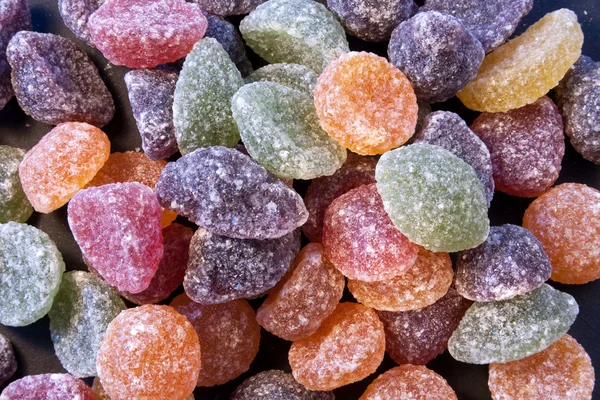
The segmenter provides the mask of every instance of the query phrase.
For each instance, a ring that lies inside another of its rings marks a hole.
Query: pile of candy
[[[102,129],[116,113],[112,96],[92,61],[74,41],[55,35],[32,32],[27,0],[0,0],[0,110],[14,95],[23,111],[35,120],[55,126],[29,151],[0,145],[0,324],[12,327],[29,325],[48,315],[54,351],[68,374],[29,375],[6,385],[0,400],[190,400],[196,388],[226,384],[249,370],[260,348],[262,329],[292,343],[287,356],[291,373],[272,369],[247,378],[232,394],[231,400],[333,400],[335,389],[363,380],[378,370],[386,353],[399,365],[375,378],[359,399],[458,399],[446,379],[424,366],[447,349],[458,362],[489,365],[489,389],[494,399],[591,399],[595,372],[586,351],[567,333],[580,311],[575,299],[545,283],[583,284],[600,278],[600,191],[575,182],[556,185],[565,151],[564,132],[581,155],[600,166],[600,64],[581,54],[583,35],[574,12],[564,9],[549,13],[518,37],[508,40],[533,5],[533,0],[426,0],[420,8],[411,0],[286,0],[58,0],[64,23],[85,46],[97,48],[112,64],[133,68],[124,79],[133,115],[144,151],[111,152],[111,141]],[[44,231],[26,223],[33,212],[48,214],[66,206],[68,224],[89,271],[68,271],[56,245]],[[495,191],[534,200],[525,213],[522,225],[490,226],[488,213]],[[10,340],[0,334],[0,386],[9,381],[18,367]],[[471,124],[449,111],[431,112],[431,106],[456,96],[479,115]],[[388,41],[389,60],[371,53],[350,51],[346,33],[367,41]],[[253,71],[245,45],[270,64]],[[246,14],[238,28],[224,17]],[[92,388],[79,378],[95,377]],[[292,180],[313,180],[304,186]]]

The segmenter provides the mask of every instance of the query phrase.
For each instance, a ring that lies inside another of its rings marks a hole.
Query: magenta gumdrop
[[[37,375],[27,376],[12,383],[6,387],[0,396],[0,400],[94,400],[94,395],[91,389],[83,381],[68,374],[43,374]]]

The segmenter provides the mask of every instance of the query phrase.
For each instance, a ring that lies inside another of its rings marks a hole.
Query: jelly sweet
[[[302,92],[309,96],[313,97],[313,92],[317,82],[317,75],[309,68],[303,65],[297,64],[290,64],[280,63],[278,64],[270,64],[258,69],[246,78],[246,83],[261,82],[274,82]]]
[[[90,46],[94,47],[91,37],[90,30],[88,24],[90,16],[103,4],[105,0],[58,0],[58,9],[65,25],[74,33],[76,37],[83,41]]]
[[[111,400],[108,396],[104,390],[100,381],[97,377],[93,380],[92,391],[93,391],[95,396],[95,400]],[[184,399],[185,400],[195,400],[194,394],[193,393]]]
[[[326,392],[310,391],[296,381],[291,374],[276,370],[270,370],[261,372],[247,379],[241,383],[232,395],[231,400],[334,400],[334,394],[331,392]]]
[[[208,22],[208,27],[205,33],[204,37],[213,38],[217,40],[228,54],[231,59],[235,64],[243,77],[248,76],[253,70],[252,65],[247,55],[245,45],[236,27],[231,23],[222,17],[210,14],[205,12],[204,14]]]
[[[27,376],[11,383],[3,390],[0,396],[0,400],[36,400],[40,399],[49,400],[94,400],[94,395],[91,389],[82,381],[68,374],[43,374]]]
[[[226,16],[247,14],[257,7],[257,6],[265,2],[265,0],[193,0],[204,10],[215,15]]]
[[[0,335],[0,385],[3,385],[7,381],[13,376],[17,369],[17,363],[12,345],[8,338],[1,334]]]
[[[19,165],[26,153],[24,150],[13,147],[0,145],[0,223],[5,223],[10,221],[19,222],[25,222],[32,214],[33,210],[23,190],[20,180],[18,172]]]

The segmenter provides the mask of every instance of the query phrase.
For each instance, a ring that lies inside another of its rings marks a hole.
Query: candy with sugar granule
[[[18,171],[19,165],[26,153],[23,149],[13,147],[0,145],[0,223],[5,223],[10,221],[19,222],[25,222],[31,215],[33,210],[23,190],[20,180]]]
[[[292,375],[278,370],[269,370],[257,374],[247,379],[241,383],[232,395],[231,400],[334,400],[336,396],[331,392],[310,391],[296,381]]]
[[[231,59],[236,65],[242,76],[245,77],[252,73],[253,68],[246,52],[245,44],[242,39],[236,27],[231,23],[225,19],[219,16],[210,14],[205,12],[204,14],[208,22],[208,27],[205,33],[204,37],[214,38],[220,43]]]
[[[65,25],[72,31],[75,36],[90,46],[94,47],[91,37],[90,30],[88,24],[89,18],[106,0],[58,0],[58,9]]]
[[[37,400],[41,399],[48,400],[95,400],[93,392],[83,381],[68,374],[42,374],[40,375],[30,375],[13,382],[5,388],[0,396],[0,400]]]
[[[253,10],[259,5],[265,2],[267,0],[192,0],[196,3],[204,10],[215,15],[227,16],[247,14]]]
[[[3,385],[7,381],[13,376],[17,369],[17,363],[12,345],[8,338],[1,334],[0,335],[0,385]]]
[[[313,92],[317,82],[317,75],[309,68],[303,65],[297,64],[292,64],[280,63],[278,64],[270,64],[258,69],[246,78],[246,83],[261,82],[274,82],[302,92],[309,96],[313,97]]]

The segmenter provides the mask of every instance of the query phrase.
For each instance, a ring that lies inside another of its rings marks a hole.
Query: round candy
[[[33,210],[23,190],[20,180],[18,172],[19,165],[26,153],[23,149],[0,145],[0,223],[5,223],[10,221],[21,222],[25,222],[31,215]]]
[[[245,79],[247,83],[262,82],[274,82],[302,92],[311,97],[313,96],[313,92],[317,82],[317,75],[309,68],[303,65],[297,64],[289,64],[281,63],[279,64],[270,64],[258,69]]]
[[[89,17],[103,4],[105,0],[58,0],[58,9],[65,25],[72,31],[75,36],[90,46],[94,47],[91,37],[90,30],[88,25]]]
[[[256,8],[260,4],[265,2],[267,0],[194,0],[193,2],[197,3],[203,10],[216,15],[226,16],[247,14]]]
[[[336,396],[331,392],[326,392],[310,391],[296,381],[291,374],[276,370],[271,370],[258,373],[241,383],[232,395],[231,400],[334,400]]]
[[[44,374],[27,376],[11,383],[3,390],[0,396],[0,400],[37,400],[41,399],[48,400],[95,400],[92,390],[82,381],[68,374]]]
[[[229,55],[230,59],[234,62],[243,77],[247,76],[254,70],[246,52],[245,44],[235,26],[224,18],[204,12],[204,14],[208,22],[208,27],[205,33],[204,37],[213,38],[218,41]]]
[[[100,381],[99,378],[95,377],[93,381],[92,390],[93,391],[95,396],[95,400],[111,400],[104,390]],[[194,394],[192,393],[183,400],[195,400]]]
[[[13,376],[17,369],[17,363],[12,345],[10,341],[4,335],[0,334],[0,387]]]

